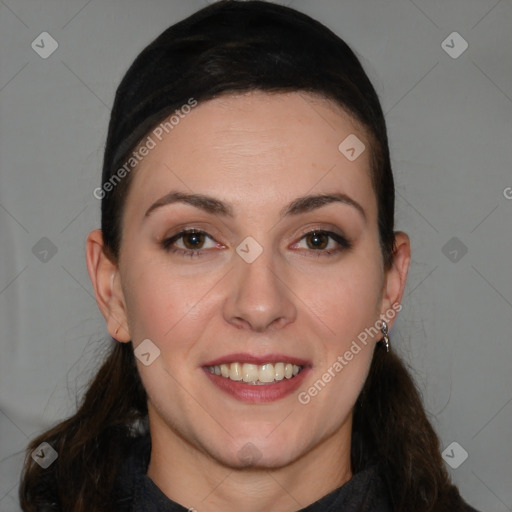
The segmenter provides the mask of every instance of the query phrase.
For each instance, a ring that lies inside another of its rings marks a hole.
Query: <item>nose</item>
[[[264,251],[253,263],[248,263],[240,258],[235,262],[236,268],[230,274],[229,287],[223,310],[225,320],[233,326],[258,332],[264,332],[269,329],[281,328],[295,321],[297,313],[296,307],[293,301],[293,292],[286,283],[283,273],[278,271],[272,261],[270,252]]]

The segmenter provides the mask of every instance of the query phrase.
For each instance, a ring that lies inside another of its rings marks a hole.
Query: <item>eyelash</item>
[[[170,253],[179,254],[183,256],[187,256],[191,258],[203,256],[206,250],[198,249],[184,249],[172,247],[172,244],[181,239],[188,234],[196,234],[203,235],[210,240],[215,241],[209,234],[203,231],[192,228],[183,230],[169,238],[165,239],[160,243],[163,249]],[[337,248],[328,250],[316,249],[306,249],[308,250],[317,253],[317,257],[328,256],[332,256],[344,250],[352,249],[352,244],[344,237],[334,232],[318,229],[320,230],[311,230],[302,235],[298,242],[311,235],[323,235],[333,240],[338,244]]]

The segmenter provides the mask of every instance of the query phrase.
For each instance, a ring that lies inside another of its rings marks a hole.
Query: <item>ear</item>
[[[381,318],[385,319],[390,329],[393,324],[396,317],[396,313],[392,315],[386,314],[390,309],[396,312],[401,309],[401,302],[406,284],[406,280],[410,262],[410,241],[408,235],[403,232],[395,232],[395,249],[393,253],[393,259],[391,267],[386,271],[381,304]]]
[[[121,342],[127,342],[131,340],[127,320],[126,307],[121,285],[119,272],[117,264],[108,257],[106,253],[101,230],[98,229],[93,231],[88,235],[86,243],[86,259],[88,272],[95,294],[96,299],[98,306],[106,321],[109,334],[115,339]]]

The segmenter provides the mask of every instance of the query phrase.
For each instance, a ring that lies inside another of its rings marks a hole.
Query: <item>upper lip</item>
[[[276,363],[281,362],[294,364],[300,366],[305,366],[310,365],[310,362],[304,359],[288,355],[275,353],[262,355],[255,355],[247,353],[234,353],[219,357],[204,363],[204,366],[215,366],[223,364],[229,364],[234,362],[254,364],[257,365],[262,365],[268,363]]]

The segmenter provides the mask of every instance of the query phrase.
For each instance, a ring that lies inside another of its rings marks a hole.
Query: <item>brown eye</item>
[[[302,236],[299,242],[293,244],[292,248],[308,251],[316,257],[323,256],[333,256],[345,250],[349,249],[353,246],[346,238],[339,234],[330,231],[320,230],[310,231]]]
[[[329,236],[327,233],[319,232],[313,232],[305,236],[308,247],[312,249],[325,249],[329,242]]]
[[[190,232],[186,233],[182,236],[183,244],[186,249],[190,249],[192,250],[197,249],[201,249],[205,241],[205,234],[200,232]]]
[[[208,233],[195,229],[188,229],[180,232],[173,236],[162,241],[161,244],[164,249],[169,252],[184,256],[197,257],[201,256],[213,249],[223,249],[222,244],[218,244]]]

